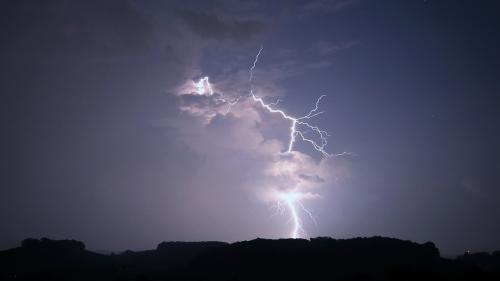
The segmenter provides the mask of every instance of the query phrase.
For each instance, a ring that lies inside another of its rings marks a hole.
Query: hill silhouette
[[[321,237],[308,240],[302,239],[282,239],[276,240],[258,239],[233,243],[215,242],[161,242],[155,250],[137,251],[126,251],[120,254],[103,255],[86,250],[84,243],[73,240],[27,239],[22,242],[20,247],[0,252],[0,280],[7,280],[500,280],[500,252],[465,254],[454,259],[443,259],[438,250],[432,242],[422,244],[390,238],[379,237],[347,239],[343,240]]]

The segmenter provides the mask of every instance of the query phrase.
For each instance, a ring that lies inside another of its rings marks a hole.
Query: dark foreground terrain
[[[20,247],[0,252],[0,280],[274,280],[467,280],[500,280],[500,250],[491,254],[486,253],[466,254],[453,260],[441,258],[438,250],[433,243],[420,244],[390,238],[374,237],[343,240],[327,238],[317,238],[309,240],[295,239],[268,240],[260,239],[229,244],[221,242],[163,242],[154,250],[134,252],[128,251],[118,254],[104,255],[85,250],[85,244],[73,240],[25,239]]]

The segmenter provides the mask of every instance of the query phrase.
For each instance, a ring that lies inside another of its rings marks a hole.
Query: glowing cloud
[[[214,89],[207,75],[196,81],[190,81],[180,88],[178,95],[183,97],[180,110],[196,117],[200,117],[205,125],[211,124],[217,120],[217,116],[223,116],[227,121],[231,118],[236,118],[240,121],[240,125],[235,137],[231,144],[241,145],[241,149],[258,148],[260,153],[266,154],[267,164],[260,179],[256,180],[263,189],[261,193],[264,200],[274,202],[275,214],[283,214],[287,211],[293,226],[289,236],[293,238],[307,237],[300,214],[303,213],[316,222],[311,212],[304,207],[302,200],[321,198],[320,194],[310,191],[314,186],[324,182],[320,170],[323,160],[317,165],[312,158],[305,154],[294,150],[294,146],[299,139],[310,144],[312,148],[321,154],[325,158],[346,154],[331,154],[326,151],[328,132],[311,123],[315,117],[324,112],[319,110],[320,104],[325,95],[319,96],[314,105],[305,115],[297,117],[287,114],[284,110],[277,108],[280,99],[273,103],[269,103],[254,93],[253,84],[254,72],[263,50],[261,46],[249,70],[249,79],[250,89],[248,94],[229,99]],[[262,110],[271,116],[275,116],[284,121],[289,123],[286,149],[276,141],[265,140],[254,124],[258,122],[266,123],[262,114]],[[226,132],[225,137],[233,138]],[[254,139],[251,143],[247,141]]]

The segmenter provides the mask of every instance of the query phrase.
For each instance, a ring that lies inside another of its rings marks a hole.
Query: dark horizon
[[[0,278],[7,280],[196,280],[373,280],[421,280],[497,280],[500,272],[500,251],[491,254],[481,253],[474,254],[468,253],[452,259],[443,259],[433,243],[420,244],[409,241],[380,237],[339,240],[323,237],[309,240],[288,238],[276,240],[258,239],[229,244],[221,242],[163,242],[154,249],[146,251],[99,254],[86,250],[84,243],[73,240],[25,239],[20,247],[6,251],[0,251]]]
[[[209,280],[423,280],[497,280],[500,275],[500,251],[489,253],[468,253],[452,258],[443,258],[433,243],[429,242],[421,244],[392,238],[378,237],[338,240],[326,237],[319,237],[308,240],[291,238],[274,240],[258,239],[233,243],[215,242],[162,242],[155,249],[143,251],[127,251],[120,253],[97,253],[87,250],[84,243],[73,240],[27,239],[23,241],[21,246],[7,251],[0,251],[0,279],[5,280]]]
[[[121,0],[103,1],[26,1],[3,1],[0,5],[0,132],[0,250],[12,248],[27,237],[83,240],[89,249],[102,250],[151,249],[163,241],[239,241],[257,238],[320,237],[346,238],[381,236],[424,243],[431,240],[444,254],[500,250],[500,240],[500,8],[499,1],[446,0],[376,1],[367,0],[261,1]]]
[[[85,241],[81,241],[70,237],[58,239],[54,239],[50,237],[28,237],[20,240],[18,244],[8,249],[0,249],[0,251],[11,251],[23,246],[28,241],[42,241],[63,242],[67,241],[81,243],[85,245],[85,250],[90,252],[107,255],[118,254],[122,254],[128,252],[145,252],[157,249],[162,245],[169,244],[193,244],[214,243],[219,243],[228,245],[258,241],[282,241],[303,240],[307,242],[321,240],[345,241],[368,240],[378,239],[397,240],[406,243],[412,243],[425,245],[426,244],[432,244],[439,253],[440,257],[446,259],[454,259],[460,256],[471,254],[495,254],[500,253],[500,249],[492,249],[488,251],[475,251],[466,250],[460,253],[450,253],[442,252],[433,241],[426,241],[421,243],[409,240],[400,239],[397,237],[388,237],[375,235],[373,236],[364,236],[344,238],[337,238],[325,236],[302,238],[291,238],[287,237],[275,238],[268,238],[256,237],[251,239],[236,241],[221,241],[215,240],[195,241],[175,240],[169,241],[167,240],[158,242],[154,247],[142,249],[134,249],[130,248],[118,249],[110,249],[106,248],[98,249],[87,248]]]

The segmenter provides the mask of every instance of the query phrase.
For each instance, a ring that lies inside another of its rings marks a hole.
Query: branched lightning
[[[288,147],[286,153],[292,153],[298,135],[302,140],[311,144],[315,150],[319,152],[325,157],[329,157],[334,155],[328,153],[325,149],[329,135],[326,131],[316,126],[312,125],[307,121],[325,112],[319,110],[319,104],[326,95],[322,95],[316,100],[315,107],[309,111],[306,115],[299,117],[294,117],[287,114],[282,110],[273,108],[282,100],[278,99],[273,103],[266,103],[262,97],[258,97],[254,94],[252,82],[253,78],[253,73],[263,49],[262,44],[249,71],[250,95],[253,101],[259,104],[262,108],[266,109],[269,113],[276,113],[284,119],[291,121]],[[293,226],[290,237],[294,238],[298,238],[306,235],[303,226],[302,221],[298,212],[298,207],[308,215],[316,225],[316,220],[310,211],[304,207],[300,200],[305,195],[296,191],[280,192],[275,206],[278,213],[284,214],[283,202],[288,208]],[[306,137],[304,132],[297,127],[301,125],[316,133],[321,142],[319,143],[312,139]]]
[[[344,152],[337,154],[330,154],[325,150],[328,143],[327,139],[330,135],[324,130],[319,127],[309,123],[313,118],[325,112],[319,110],[319,105],[322,99],[327,96],[322,95],[316,100],[315,105],[306,115],[299,117],[295,117],[288,114],[283,110],[275,108],[282,99],[278,99],[272,103],[266,103],[262,97],[258,97],[254,92],[253,85],[254,72],[264,47],[261,45],[249,70],[249,82],[250,86],[249,95],[240,96],[232,100],[225,99],[222,95],[218,97],[214,100],[228,105],[227,112],[244,97],[250,97],[252,101],[256,103],[271,114],[275,114],[290,122],[289,132],[290,131],[287,149],[283,154],[288,154],[293,153],[294,145],[298,139],[308,143],[324,157],[351,155],[350,153]],[[277,197],[275,206],[276,210],[276,214],[285,214],[285,205],[290,215],[290,220],[293,226],[290,237],[297,238],[306,236],[300,216],[299,211],[306,213],[316,225],[316,220],[311,212],[305,208],[301,201],[307,195],[298,191],[292,190],[293,191],[280,192]],[[203,77],[197,82],[193,82],[197,93],[201,95],[213,95],[214,91],[209,81],[208,77]],[[319,141],[307,137],[308,130],[312,132]]]

